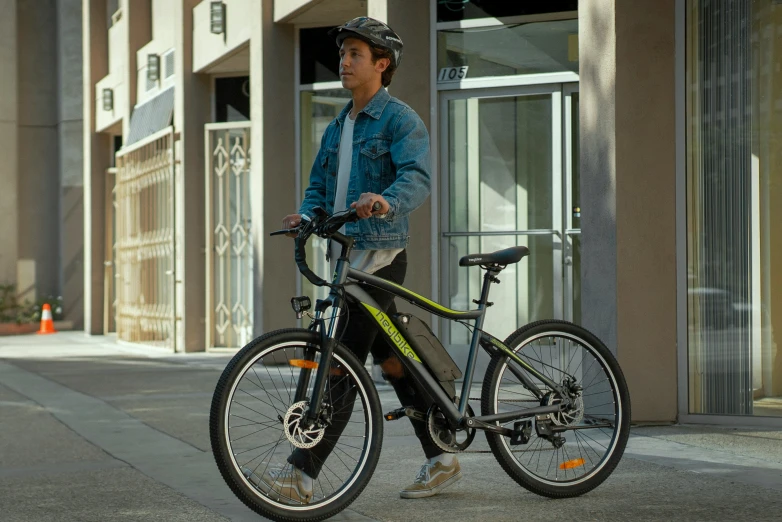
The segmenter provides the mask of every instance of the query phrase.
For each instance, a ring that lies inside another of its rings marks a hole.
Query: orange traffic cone
[[[41,319],[40,328],[37,334],[51,334],[56,333],[54,326],[51,308],[48,303],[43,305]]]

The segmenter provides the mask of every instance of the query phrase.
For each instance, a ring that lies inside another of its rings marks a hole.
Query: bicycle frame
[[[345,292],[359,304],[361,308],[377,322],[381,334],[399,351],[402,362],[415,379],[424,387],[453,426],[463,426],[473,380],[479,345],[492,355],[502,353],[517,363],[525,370],[554,390],[561,390],[561,383],[554,382],[520,357],[502,342],[493,336],[481,330],[486,313],[490,286],[501,269],[488,268],[485,274],[478,309],[466,311],[452,310],[394,283],[350,267],[344,247],[343,252],[338,260],[333,281],[334,285],[344,285]],[[357,284],[364,283],[388,292],[424,310],[450,320],[474,320],[474,327],[458,409],[426,367],[402,334],[373,298]],[[331,361],[331,356],[341,310],[346,304],[339,292],[333,287],[327,300],[319,302],[312,326],[319,330],[324,349],[317,374],[308,417],[309,422],[316,422]],[[494,424],[544,414],[560,412],[564,403],[542,406],[491,415],[472,417],[467,423],[470,428],[486,429],[507,434],[511,431]],[[522,370],[509,364],[510,371],[521,381],[522,385],[540,399],[545,395]],[[296,400],[302,400],[310,370],[302,370]],[[330,306],[334,312],[328,318],[324,318],[325,312]]]

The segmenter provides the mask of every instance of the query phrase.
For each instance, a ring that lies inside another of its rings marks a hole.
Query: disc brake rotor
[[[569,410],[565,410],[555,413],[549,415],[553,423],[560,426],[566,426],[578,424],[583,420],[584,410],[583,398],[580,394],[574,401],[574,407]],[[556,398],[553,393],[549,395],[547,403],[549,405],[557,404],[562,402],[561,398],[557,397]]]
[[[288,410],[283,421],[285,435],[289,442],[298,448],[305,449],[312,448],[320,442],[324,435],[325,431],[325,427],[318,428],[316,427],[308,428],[304,424],[308,406],[308,401],[300,401],[292,405]]]

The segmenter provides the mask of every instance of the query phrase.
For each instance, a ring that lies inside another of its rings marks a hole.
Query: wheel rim
[[[523,359],[559,385],[568,374],[584,387],[576,401],[578,407],[571,412],[550,415],[552,425],[579,426],[587,429],[570,429],[560,434],[567,440],[561,448],[555,448],[551,442],[537,436],[534,419],[529,442],[523,445],[510,445],[508,438],[502,437],[501,442],[509,455],[515,459],[517,469],[538,481],[557,486],[580,484],[599,473],[616,449],[623,423],[621,397],[618,391],[618,384],[605,359],[585,340],[568,333],[547,331],[529,339],[513,350]],[[494,388],[492,405],[495,413],[540,405],[541,401],[523,387],[518,379],[508,368],[509,361],[505,360],[501,365]],[[530,375],[533,382],[544,391],[551,391],[542,382]],[[512,429],[513,421],[503,425]],[[600,426],[609,421],[612,427]],[[559,402],[548,399],[549,404]]]
[[[331,366],[333,377],[328,381],[324,399],[330,397],[333,404],[337,390],[354,387],[357,394],[347,426],[337,441],[330,457],[326,459],[318,478],[314,480],[312,501],[305,504],[281,497],[273,498],[248,479],[243,470],[251,470],[256,478],[271,470],[290,470],[293,466],[286,461],[295,448],[285,435],[285,416],[292,406],[300,369],[290,366],[290,361],[312,346],[302,342],[286,342],[264,349],[244,365],[231,387],[223,419],[223,437],[234,469],[248,488],[262,501],[289,510],[305,511],[323,507],[336,501],[344,495],[356,481],[368,462],[369,444],[373,437],[372,413],[366,390],[355,372],[342,357],[334,352]],[[310,398],[315,378],[313,370],[305,396]],[[319,348],[313,361],[320,362]],[[327,428],[324,439],[329,438]]]

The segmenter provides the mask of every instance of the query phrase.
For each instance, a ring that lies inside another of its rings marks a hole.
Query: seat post
[[[488,268],[484,275],[484,279],[481,293],[480,300],[476,302],[480,308],[484,308],[491,305],[488,302],[489,293],[490,291],[491,283],[498,283],[500,282],[496,275],[500,273],[501,269],[495,268]]]
[[[478,345],[484,321],[486,308],[492,304],[488,302],[489,291],[491,283],[500,281],[495,276],[502,270],[498,268],[488,268],[484,278],[480,300],[475,302],[482,313],[475,321],[475,327],[471,341],[467,364],[463,377],[463,383],[459,408],[460,414],[464,417],[468,403],[478,354]]]

